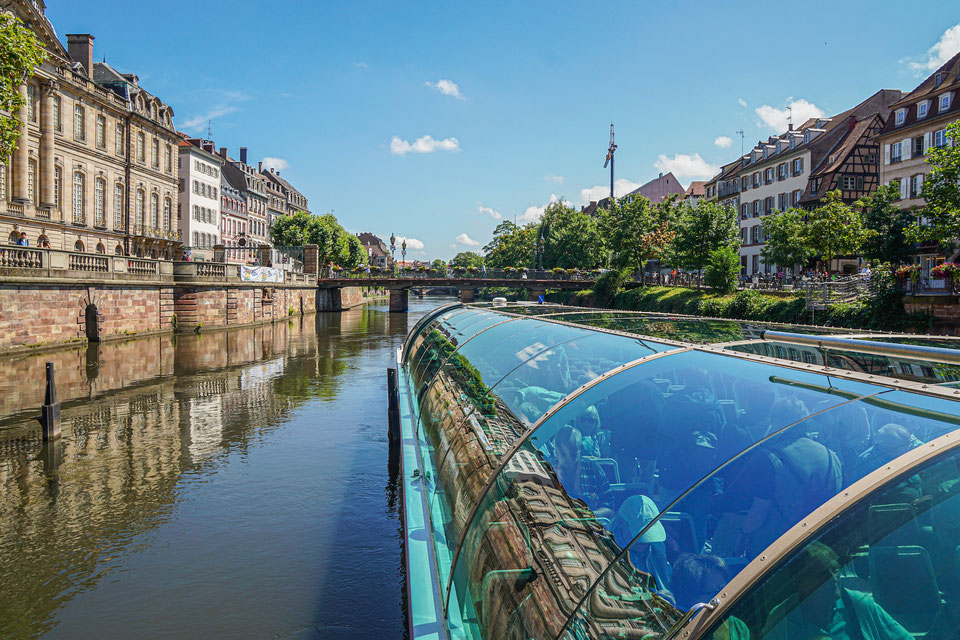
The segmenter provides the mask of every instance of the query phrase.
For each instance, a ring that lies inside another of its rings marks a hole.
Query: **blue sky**
[[[881,88],[913,89],[939,58],[960,51],[960,22],[952,2],[927,3],[922,11],[908,11],[902,2],[806,2],[794,13],[773,2],[671,2],[479,2],[472,3],[167,0],[160,12],[152,2],[48,0],[47,14],[60,34],[89,32],[95,35],[94,58],[139,75],[143,86],[174,107],[178,129],[204,136],[210,119],[215,142],[236,157],[240,146],[248,146],[254,162],[268,157],[307,196],[314,213],[333,212],[348,230],[409,237],[410,258],[445,257],[486,244],[499,218],[531,221],[545,204],[560,197],[578,206],[606,190],[609,178],[602,166],[612,120],[616,125],[618,194],[671,169],[684,185],[739,155],[741,128],[748,146],[784,128],[784,106],[793,103],[795,123],[806,113],[842,111]]]

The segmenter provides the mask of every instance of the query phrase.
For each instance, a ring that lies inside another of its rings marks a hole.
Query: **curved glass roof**
[[[452,635],[473,638],[607,638],[665,634],[694,602],[685,571],[691,555],[717,557],[734,574],[806,514],[846,486],[913,447],[960,426],[952,389],[898,381],[871,373],[757,355],[697,344],[691,337],[739,341],[745,333],[717,321],[657,317],[579,310],[560,316],[535,313],[551,307],[508,307],[510,314],[486,307],[446,308],[414,327],[403,352],[404,366],[412,384],[424,450],[434,472],[428,498],[435,554],[447,623]],[[670,338],[641,334],[668,322]]]

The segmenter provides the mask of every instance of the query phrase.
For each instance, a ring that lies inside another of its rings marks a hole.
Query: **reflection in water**
[[[0,637],[122,637],[134,632],[141,637],[199,636],[226,637],[401,637],[403,625],[400,599],[403,582],[395,469],[387,469],[385,370],[417,316],[441,302],[435,299],[412,305],[411,314],[389,314],[385,307],[368,307],[337,314],[316,314],[273,325],[196,335],[152,337],[0,361]],[[43,446],[34,416],[43,400],[43,362],[55,361],[64,435],[56,446]]]

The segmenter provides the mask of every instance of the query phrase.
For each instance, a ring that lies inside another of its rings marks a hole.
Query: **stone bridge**
[[[522,273],[488,270],[487,274],[460,274],[414,273],[397,275],[393,274],[336,274],[331,277],[318,278],[317,309],[331,311],[342,310],[342,289],[353,287],[373,287],[389,291],[391,312],[405,312],[408,308],[409,291],[413,289],[450,288],[458,290],[462,302],[473,302],[476,288],[495,287],[524,289],[532,301],[549,289],[579,290],[592,288],[596,281],[593,273],[538,271]]]

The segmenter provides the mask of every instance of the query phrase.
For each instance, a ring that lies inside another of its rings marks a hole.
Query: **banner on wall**
[[[241,265],[241,280],[245,281],[279,283],[283,283],[283,270],[267,267],[254,267]]]

